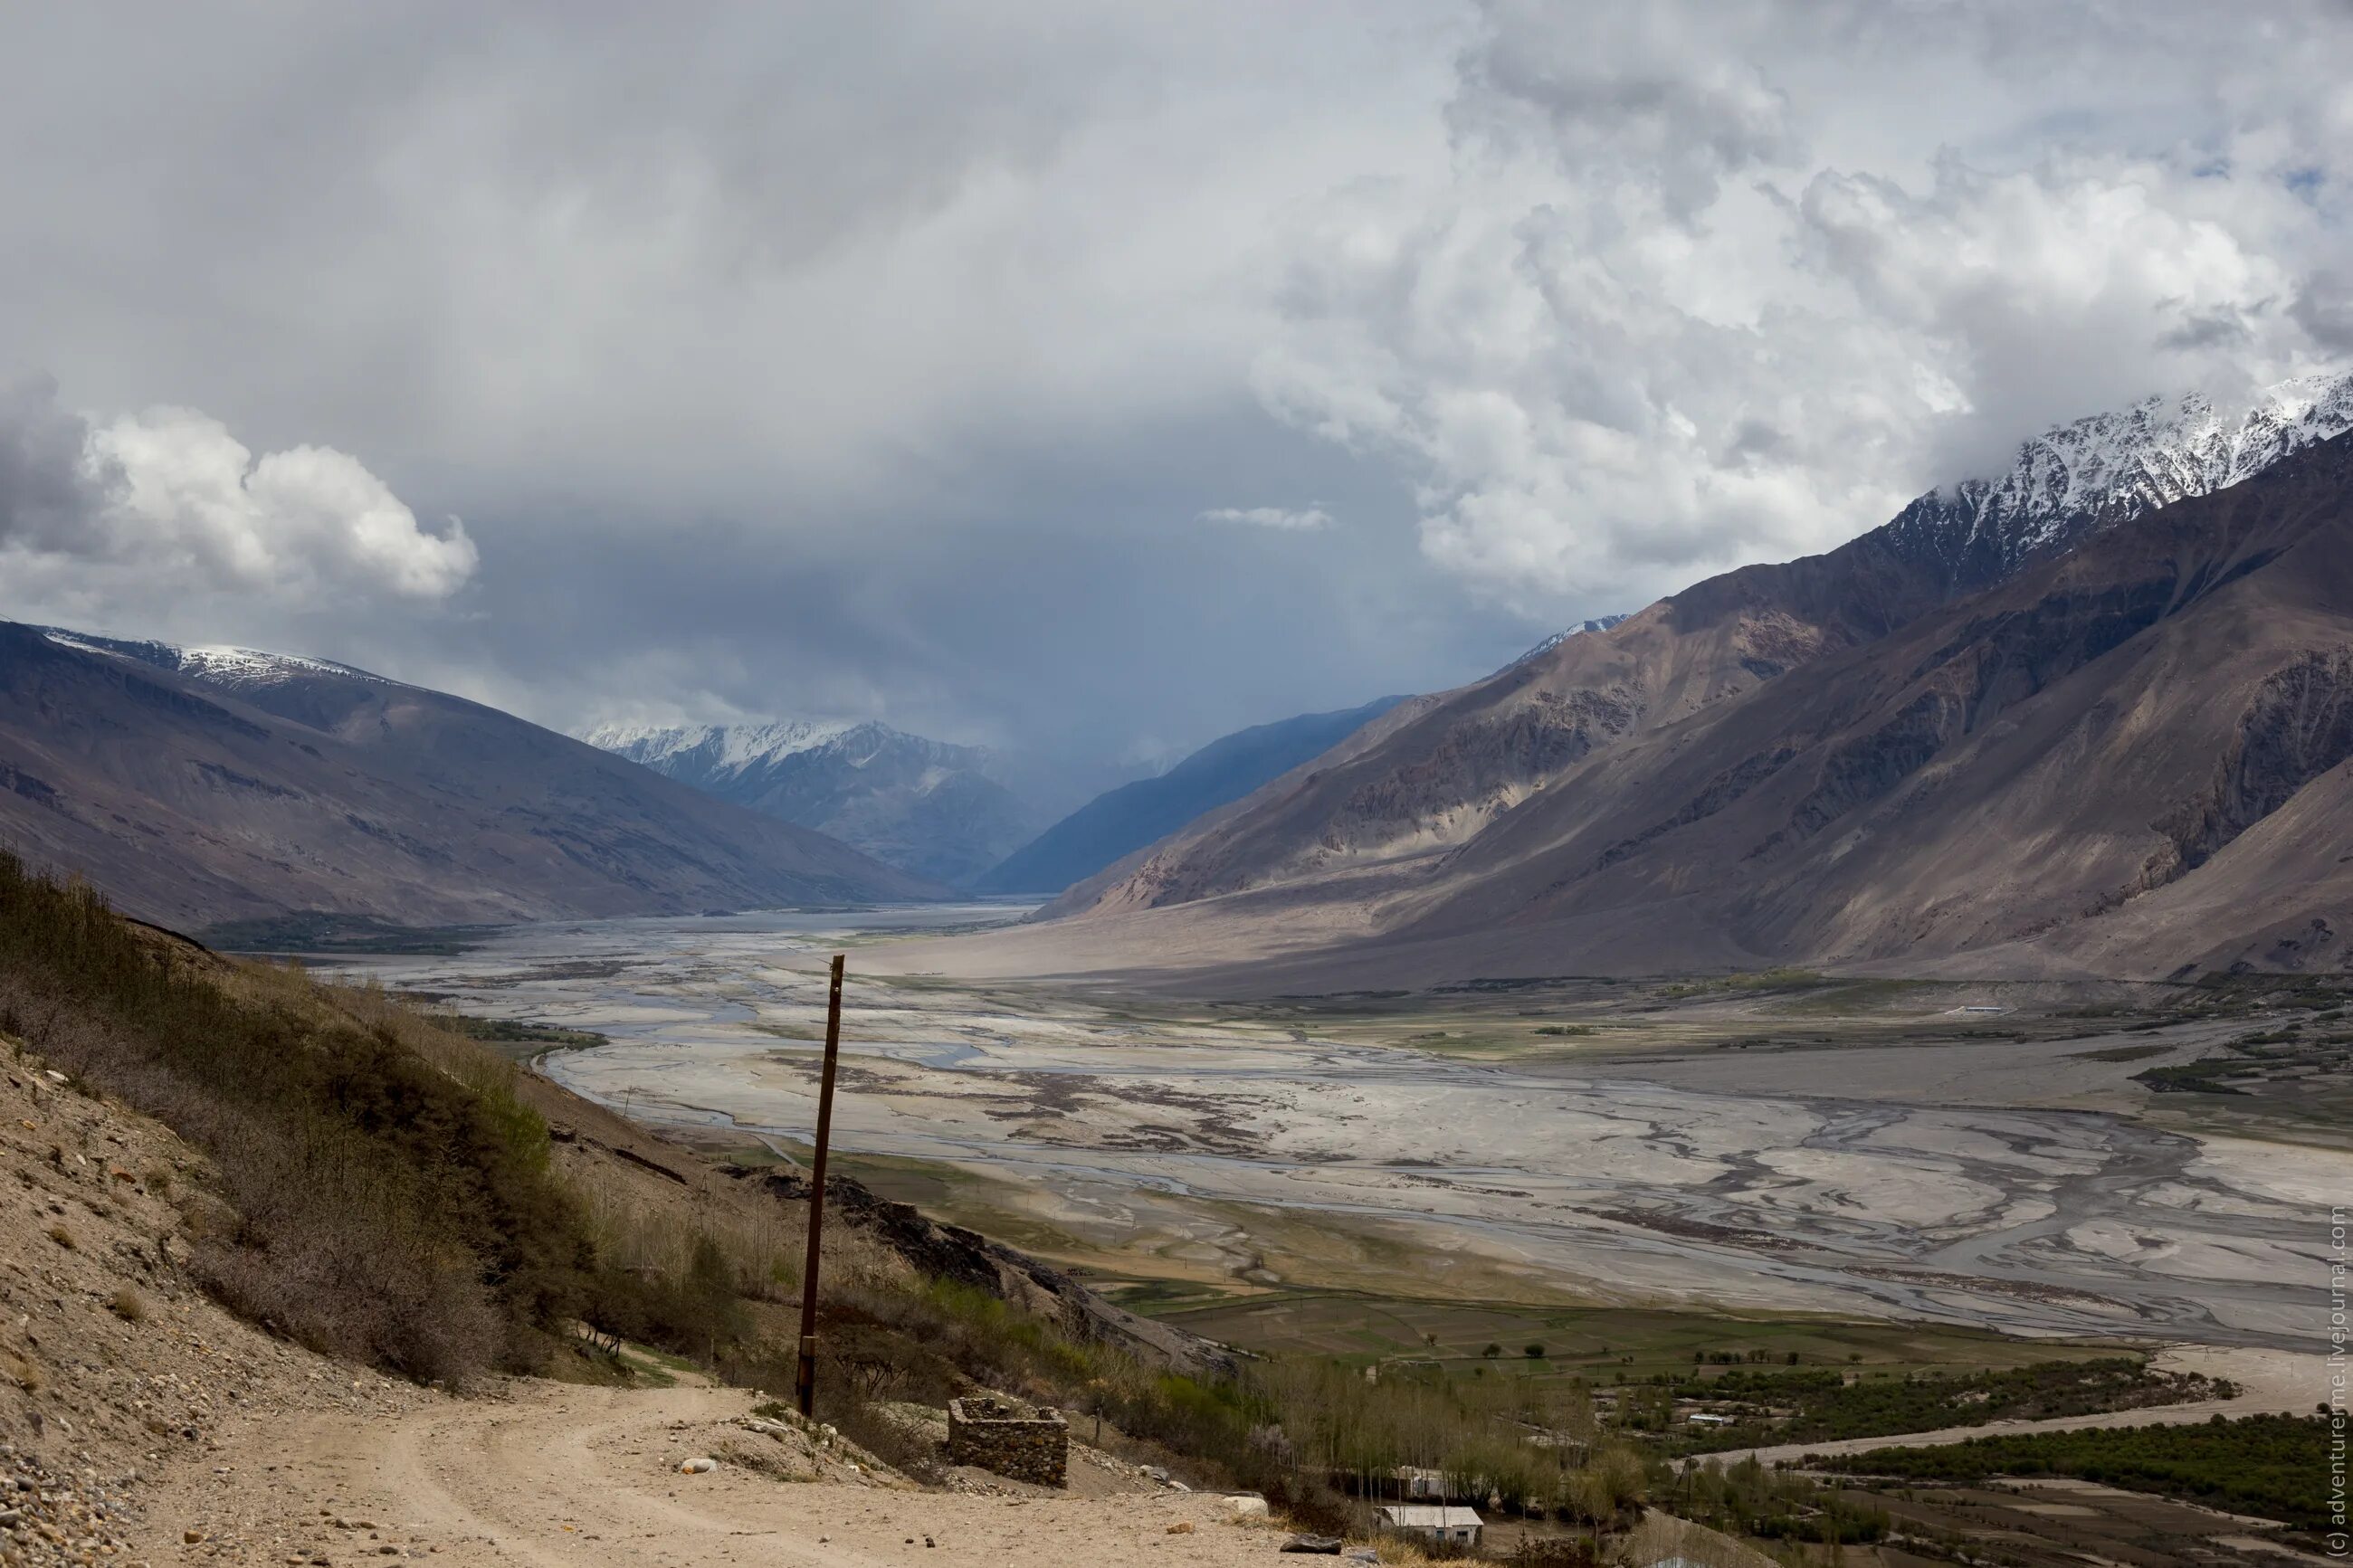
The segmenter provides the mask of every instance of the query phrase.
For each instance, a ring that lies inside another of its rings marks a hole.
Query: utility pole
[[[831,1116],[839,1051],[845,955],[837,953],[831,963],[828,1020],[808,1201],[807,1229],[796,1394],[798,1411],[805,1418],[813,1416],[817,1342],[816,1324],[822,1222]]]

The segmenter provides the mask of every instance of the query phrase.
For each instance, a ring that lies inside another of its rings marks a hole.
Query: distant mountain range
[[[1066,894],[1049,912],[1103,921],[1198,904],[1248,952],[1254,932],[1347,932],[1302,966],[1330,984],[1810,962],[2074,967],[2112,973],[2165,973],[2210,966],[2344,966],[2353,937],[2353,876],[2333,851],[2353,783],[2353,375],[2285,384],[2237,408],[2179,397],[2077,422],[2025,443],[2007,473],[1925,494],[1887,524],[1826,555],[1726,573],[1608,626],[1563,638],[1472,687],[1401,703],[1324,755]]]
[[[993,775],[994,761],[986,750],[928,740],[874,722],[779,721],[726,726],[598,726],[582,739],[724,800],[839,839],[888,865],[951,886],[969,886],[1036,830],[1039,816]]]
[[[977,880],[975,890],[993,893],[1060,892],[1201,816],[1242,797],[1326,750],[1401,700],[1392,696],[1346,710],[1303,715],[1240,731],[1202,747],[1160,775],[1115,787],[1045,831]]]
[[[946,890],[823,837],[723,803],[602,752],[485,706],[325,661],[235,648],[184,648],[0,622],[0,839],[36,863],[82,872],[129,913],[184,927],[304,910],[423,924],[619,915],[935,896]]]
[[[1887,523],[1826,554],[1723,574],[1630,616],[1584,622],[1469,687],[1240,731],[1155,778],[1113,790],[1041,834],[987,753],[866,723],[599,730],[591,747],[478,704],[322,660],[234,648],[188,648],[0,623],[0,839],[37,862],[84,871],[132,913],[179,926],[310,910],[430,924],[688,910],[1065,888],[1044,917],[1084,921],[1090,963],[1197,969],[1249,962],[1260,984],[1295,991],[1803,962],[1922,973],[2189,974],[2206,969],[2353,967],[2353,858],[2335,855],[2353,785],[2353,375],[2286,384],[2235,407],[2177,397],[2073,423],[2023,444],[2008,471],[1924,494]]]

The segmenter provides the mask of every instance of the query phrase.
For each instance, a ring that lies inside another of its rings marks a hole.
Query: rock
[[[701,1474],[713,1471],[717,1467],[716,1460],[707,1457],[697,1457],[683,1461],[679,1468],[681,1474]]]
[[[1279,1550],[1283,1552],[1338,1555],[1344,1547],[1341,1538],[1303,1534],[1292,1535]]]
[[[1374,1548],[1366,1547],[1351,1550],[1345,1554],[1347,1561],[1362,1563],[1377,1563],[1378,1560],[1378,1553]]]
[[[193,1529],[185,1529],[182,1537],[184,1543],[191,1544],[199,1543],[206,1538],[203,1531]]]

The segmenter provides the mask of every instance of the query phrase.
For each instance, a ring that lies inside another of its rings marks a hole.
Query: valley
[[[1938,1323],[2017,1334],[2282,1346],[2297,1342],[2311,1312],[2316,1219],[2353,1174],[2343,1137],[2253,1111],[2251,1099],[2158,1091],[2147,1075],[2190,1065],[2264,1025],[2280,997],[2165,987],[1840,983],[1803,974],[1700,984],[1602,983],[1215,1005],[1113,991],[865,973],[911,936],[1001,923],[1017,910],[986,904],[839,914],[582,922],[512,929],[462,954],[349,959],[387,985],[475,1014],[597,1034],[609,1043],[546,1053],[539,1068],[575,1091],[705,1145],[791,1152],[809,1124],[824,998],[817,955],[840,945],[851,953],[838,1143],[863,1177],[935,1213],[1148,1294],[1182,1286],[1218,1301],[1303,1290],[1579,1308]],[[2200,1100],[2231,1105],[2222,1131]]]
[[[2353,1556],[2353,5],[1563,5],[1425,0],[1363,6],[172,7],[0,10],[10,114],[0,447],[0,1568],[322,1568],[382,1557],[501,1568],[1342,1563],[1347,1568],[2271,1568]]]

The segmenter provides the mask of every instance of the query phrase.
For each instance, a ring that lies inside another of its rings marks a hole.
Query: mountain
[[[1374,944],[1416,942],[1437,973],[1788,961],[1934,960],[2013,944],[2130,970],[2211,962],[2311,963],[2340,923],[2323,910],[2264,904],[2253,882],[2185,925],[2162,912],[2188,906],[2337,787],[2337,682],[2352,643],[2344,485],[2353,376],[2276,387],[2237,411],[2180,398],[2073,424],[2025,444],[2007,475],[1922,497],[1891,522],[1826,555],[1726,574],[1457,691],[1405,702],[1321,759],[1068,894],[1047,913],[1107,915],[1212,900],[1235,921],[1257,914],[1299,930],[1306,910]],[[2246,944],[2292,910],[2312,925],[2287,948]]]
[[[584,740],[730,802],[839,839],[883,862],[929,879],[957,886],[969,884],[1036,830],[1035,814],[991,775],[992,760],[986,751],[910,735],[879,723],[787,721],[749,725],[644,727],[610,724],[589,731]]]
[[[1534,660],[1554,650],[1572,637],[1607,632],[1630,617],[1625,613],[1584,620],[1577,625],[1549,636],[1513,661],[1514,666]]]
[[[82,872],[131,913],[180,926],[310,910],[412,923],[495,921],[935,896],[944,890],[823,837],[724,804],[584,744],[479,704],[324,661],[227,647],[185,649],[0,622],[0,837],[32,860]]]
[[[2200,393],[2147,400],[2124,412],[2085,417],[2024,443],[2010,470],[1994,480],[1970,480],[1916,499],[1883,530],[1892,546],[1938,571],[1955,592],[1989,586],[2031,561],[2072,548],[2084,538],[2173,502],[2230,488],[2298,450],[2353,427],[2353,374],[2288,381],[2263,391],[2245,405],[2222,409]]]
[[[1236,800],[1323,752],[1401,700],[1392,696],[1346,710],[1303,715],[1240,731],[1206,745],[1157,776],[1112,789],[1039,835],[975,882],[975,890],[991,893],[1056,892],[1095,873],[1204,815]]]

